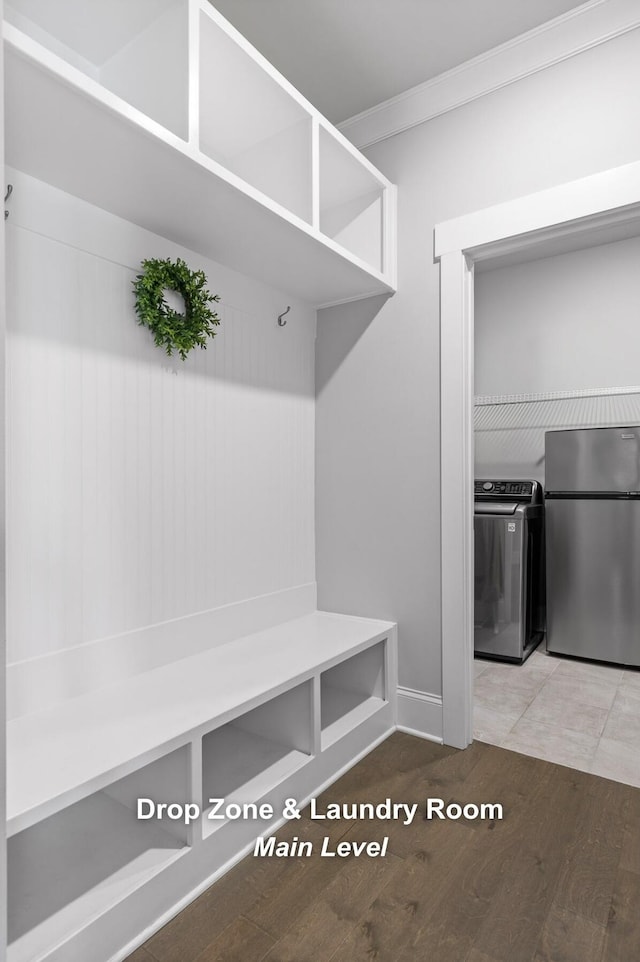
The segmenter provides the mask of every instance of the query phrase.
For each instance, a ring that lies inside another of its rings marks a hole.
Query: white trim
[[[461,250],[442,255],[440,268],[441,312],[441,360],[441,553],[443,737],[445,744],[464,749],[473,739],[473,677],[472,668],[473,646],[473,466],[473,268]]]
[[[442,744],[442,697],[434,694],[425,693],[399,686],[397,692],[397,726],[398,730]]]
[[[491,50],[344,121],[337,126],[360,149],[386,139],[449,111],[635,29],[640,26],[640,6],[636,0],[591,0]]]
[[[474,261],[484,260],[530,246],[543,244],[562,235],[602,229],[623,221],[640,218],[640,162],[637,161],[607,170],[452,219],[436,225],[434,232],[434,249],[436,259],[448,252],[473,251]]]
[[[386,291],[372,290],[371,291],[362,295],[358,294],[351,297],[341,299],[318,304],[315,308],[317,311],[360,301],[367,298],[380,297],[387,298],[391,297],[393,292],[390,290]]]
[[[640,386],[623,386],[619,387],[595,388],[586,389],[525,394],[482,396],[476,396],[474,400],[475,407],[503,405],[585,398],[593,397],[618,396],[640,394]]]
[[[443,741],[442,737],[423,732],[403,725],[397,725],[397,731],[408,734],[421,739],[442,745]]]

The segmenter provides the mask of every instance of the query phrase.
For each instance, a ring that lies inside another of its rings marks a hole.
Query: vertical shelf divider
[[[321,714],[321,683],[320,674],[316,674],[313,680],[312,705],[312,732],[313,752],[315,756],[321,755],[322,747]]]
[[[200,150],[200,85],[199,81],[200,65],[200,20],[201,0],[189,0],[188,15],[189,52],[188,59],[188,141],[191,147]]]
[[[397,187],[393,184],[387,184],[383,190],[382,235],[383,244],[382,255],[382,273],[388,276],[392,285],[396,288],[397,282]]]
[[[311,133],[312,138],[311,155],[312,219],[311,221],[313,229],[320,230],[320,126],[318,116],[313,114]]]
[[[203,770],[202,747],[202,736],[192,738],[190,745],[190,771],[189,775],[190,785],[190,799],[195,801],[202,798],[203,792]],[[199,818],[189,826],[189,844],[192,846],[200,845],[204,839],[202,827],[202,820]]]

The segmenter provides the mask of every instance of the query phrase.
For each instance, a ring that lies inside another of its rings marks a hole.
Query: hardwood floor
[[[276,834],[279,841],[294,838],[315,842],[313,856],[292,858],[247,857],[134,953],[129,962],[410,962],[633,962],[640,943],[640,789],[478,742],[462,753],[397,732],[318,798],[317,811],[322,813],[331,802],[416,802],[419,806],[415,821],[311,821],[308,808],[302,819],[289,823]],[[447,803],[502,803],[503,820],[425,820],[426,798],[439,797]],[[390,838],[385,858],[366,857],[332,858],[318,855],[324,835],[332,843]]]

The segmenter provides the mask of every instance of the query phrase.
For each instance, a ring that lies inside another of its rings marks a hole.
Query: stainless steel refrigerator
[[[547,649],[552,652],[636,666],[640,665],[640,426],[551,431],[545,435],[547,617]]]

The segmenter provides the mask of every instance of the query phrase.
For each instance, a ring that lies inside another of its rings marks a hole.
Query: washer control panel
[[[542,499],[541,487],[537,481],[523,480],[509,480],[475,479],[474,488],[474,495],[476,500],[503,499],[527,503],[539,503]]]

